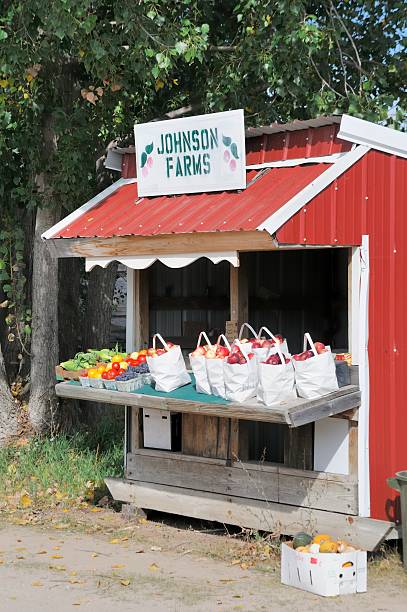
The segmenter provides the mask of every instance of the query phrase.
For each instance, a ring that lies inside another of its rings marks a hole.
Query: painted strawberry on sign
[[[233,173],[237,168],[236,159],[239,159],[239,157],[237,145],[230,137],[223,134],[222,137],[222,141],[225,148],[223,156],[224,161],[228,166]]]
[[[142,171],[142,175],[145,179],[148,175],[148,171],[153,165],[154,161],[152,155],[151,155],[153,151],[154,147],[153,141],[150,144],[146,145],[144,150],[141,155],[140,164]]]

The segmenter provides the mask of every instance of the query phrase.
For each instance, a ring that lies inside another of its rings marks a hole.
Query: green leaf
[[[102,57],[106,55],[106,51],[99,41],[97,40],[92,40],[90,44],[92,50],[97,60],[101,59]]]
[[[147,161],[147,154],[144,150],[141,156],[141,167],[142,169],[145,165]]]
[[[8,35],[6,31],[2,29],[0,29],[0,41],[4,40],[8,38]]]
[[[223,143],[226,147],[228,147],[230,146],[232,141],[231,138],[224,135],[222,135],[222,139]]]
[[[205,23],[201,25],[201,31],[204,35],[208,33],[210,28],[209,25],[210,24]]]
[[[232,143],[231,147],[231,151],[233,155],[236,159],[239,159],[237,146],[236,143]]]
[[[12,286],[9,284],[5,284],[4,286],[3,284],[3,289],[4,293],[7,293],[12,291]]]
[[[146,151],[147,155],[150,155],[152,152],[154,147],[153,142],[152,143],[146,146],[145,149],[145,153]]]

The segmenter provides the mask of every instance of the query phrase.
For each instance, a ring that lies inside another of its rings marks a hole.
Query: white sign
[[[231,111],[135,125],[135,135],[137,166],[138,196],[149,196],[243,189],[246,187],[246,172],[244,118],[243,110]]]

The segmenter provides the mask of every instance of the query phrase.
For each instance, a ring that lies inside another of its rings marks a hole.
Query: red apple
[[[284,341],[284,339],[282,335],[280,334],[278,334],[275,336],[278,341],[279,339],[279,341],[281,345]]]
[[[163,354],[167,352],[164,348],[160,348],[158,349],[157,349],[156,353],[158,356]]]
[[[263,341],[262,348],[269,348],[275,345],[273,340],[266,339],[264,340]]]
[[[262,346],[262,341],[260,340],[256,340],[254,341],[253,341],[252,345],[252,349],[259,348],[263,347]]]
[[[243,356],[239,358],[239,364],[243,365],[247,363],[245,358]]]
[[[321,342],[315,342],[314,345],[316,350],[318,354],[320,354],[327,351],[326,350],[325,345]]]
[[[173,348],[175,345],[171,342],[167,341],[169,342],[166,343],[169,348]]]
[[[239,358],[237,354],[238,353],[233,353],[229,355],[227,361],[228,364],[235,364],[239,363]]]
[[[229,349],[226,347],[222,346],[218,346],[216,350],[216,352],[217,356],[226,357],[229,355]]]
[[[246,356],[250,359],[253,359],[255,355],[253,354],[255,353],[250,353]]]
[[[308,359],[314,356],[314,354],[312,350],[307,350],[306,352],[305,350],[306,358],[307,359]]]

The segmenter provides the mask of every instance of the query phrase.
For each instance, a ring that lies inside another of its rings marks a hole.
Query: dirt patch
[[[369,565],[368,593],[329,600],[280,585],[278,554],[270,541],[250,538],[246,541],[224,531],[215,531],[220,527],[194,521],[181,525],[164,523],[158,514],[151,520],[140,519],[127,523],[116,513],[106,510],[95,512],[90,509],[71,513],[54,513],[47,518],[42,516],[43,525],[4,523],[0,528],[0,582],[2,586],[2,609],[9,611],[26,609],[34,612],[55,607],[61,612],[77,607],[87,610],[110,611],[118,603],[121,611],[186,611],[279,610],[283,609],[310,611],[320,607],[326,610],[339,610],[402,611],[406,610],[407,594],[407,578],[396,555],[389,555]],[[14,522],[30,520],[30,514],[12,517]]]

